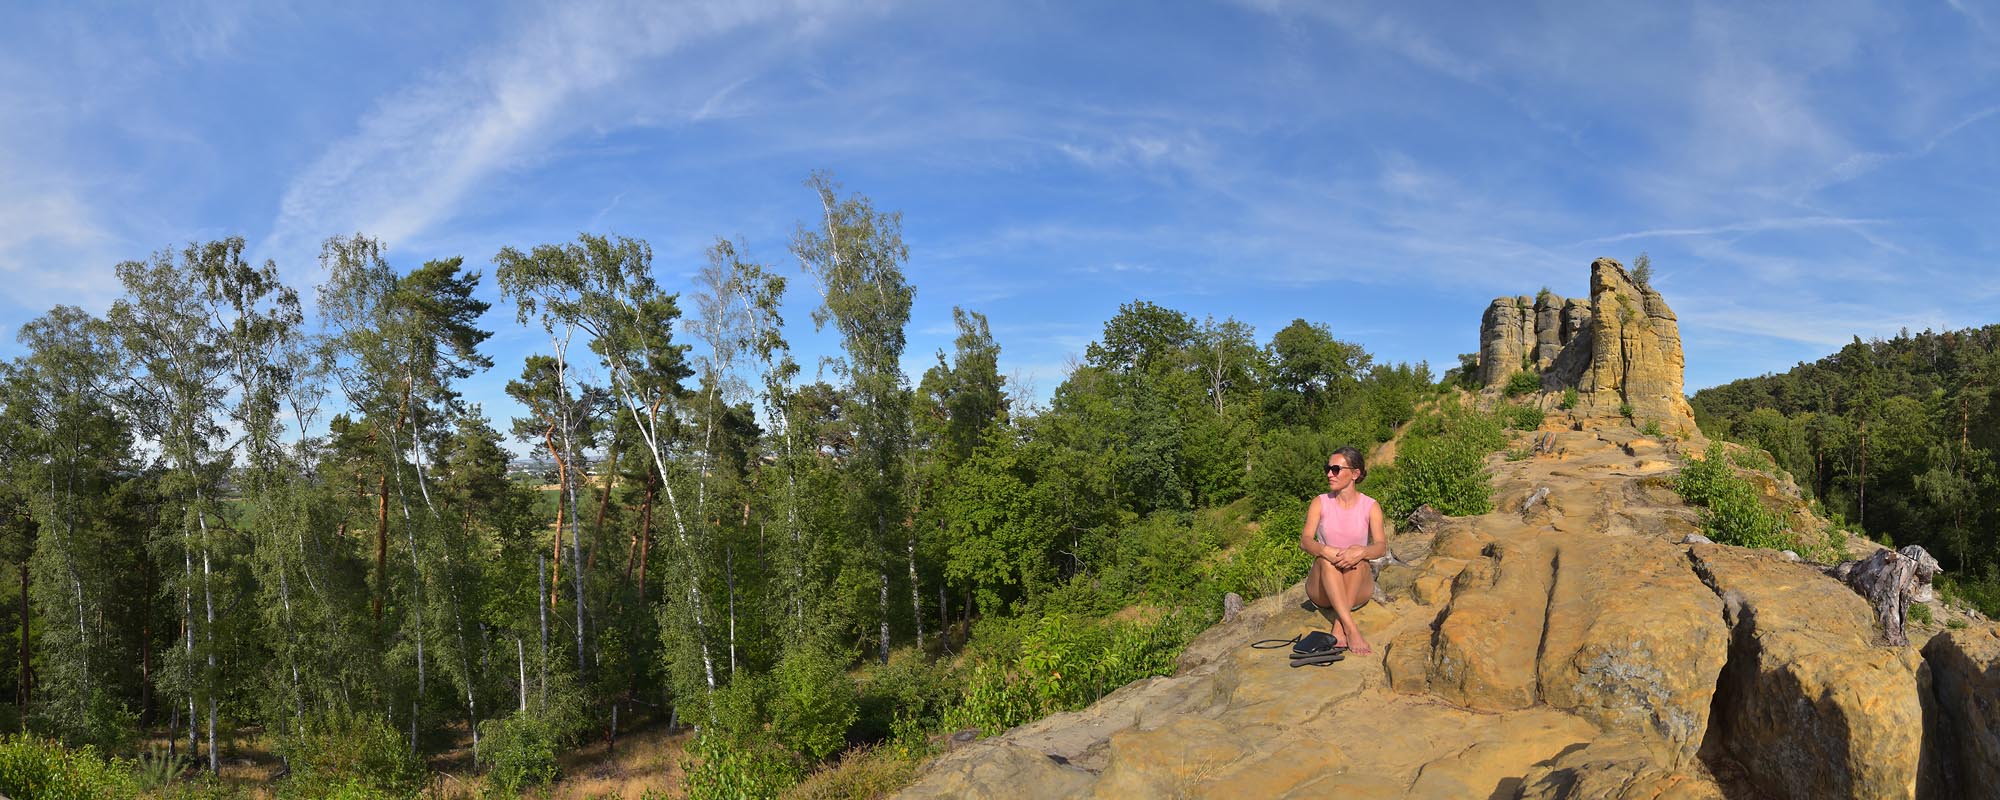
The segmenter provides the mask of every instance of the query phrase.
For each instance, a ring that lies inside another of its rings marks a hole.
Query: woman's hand
[[[1342,569],[1351,569],[1359,563],[1363,548],[1353,546],[1349,546],[1336,551],[1329,559],[1334,565]]]

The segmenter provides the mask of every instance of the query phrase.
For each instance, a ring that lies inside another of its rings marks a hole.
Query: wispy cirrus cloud
[[[639,64],[743,27],[778,20],[801,27],[815,25],[820,9],[815,2],[716,2],[666,6],[638,3],[573,3],[544,9],[520,21],[511,35],[460,67],[440,71],[382,100],[359,121],[357,131],[331,144],[286,186],[272,231],[273,248],[301,251],[328,233],[358,230],[394,243],[414,237],[453,217],[482,182],[503,171],[533,163],[545,148],[575,131],[622,126],[631,120],[600,118],[607,106],[591,103],[591,95],[626,79]],[[707,103],[698,113],[715,113]]]

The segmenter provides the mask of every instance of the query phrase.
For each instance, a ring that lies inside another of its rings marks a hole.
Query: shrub
[[[888,663],[868,668],[859,687],[856,723],[850,728],[850,738],[868,742],[892,737],[900,747],[913,751],[923,749],[925,736],[940,725],[946,709],[957,696],[959,685],[954,671],[947,662],[933,661],[917,648],[904,647],[893,652]]]
[[[485,787],[489,795],[508,797],[518,796],[526,789],[550,784],[559,777],[559,738],[549,721],[528,713],[517,713],[503,719],[488,720],[481,724],[480,762],[486,769]]]
[[[1910,619],[1921,624],[1928,625],[1934,622],[1933,614],[1929,606],[1923,603],[1913,603],[1908,608],[1908,615]]]
[[[126,762],[102,759],[92,745],[70,750],[57,742],[23,735],[10,735],[0,739],[0,792],[15,800],[94,800],[138,797],[141,789],[137,777]]]
[[[1503,404],[1496,410],[1496,414],[1506,428],[1518,430],[1531,431],[1539,429],[1545,420],[1545,412],[1538,407],[1530,405]]]
[[[1566,387],[1563,392],[1558,408],[1562,410],[1573,410],[1578,404],[1578,391],[1573,387]]]
[[[708,730],[695,737],[688,745],[688,761],[684,766],[684,787],[688,798],[731,798],[774,797],[795,785],[803,773],[795,758],[776,743],[764,737],[737,738],[719,730]]]
[[[1401,519],[1421,505],[1429,504],[1442,513],[1454,516],[1483,514],[1491,510],[1491,484],[1484,468],[1484,456],[1505,446],[1506,437],[1496,418],[1446,404],[1436,413],[1415,423],[1399,448],[1395,466],[1372,471],[1364,490],[1381,501],[1385,515],[1394,520]]]
[[[1505,385],[1504,394],[1508,397],[1516,397],[1539,392],[1541,388],[1541,379],[1536,373],[1526,370],[1521,370],[1512,374]]]
[[[1298,549],[1297,544],[1303,521],[1305,502],[1295,502],[1289,505],[1267,511],[1261,516],[1255,534],[1232,550],[1233,557],[1212,562],[1204,594],[1212,599],[1226,592],[1236,592],[1248,601],[1280,592],[1304,577],[1310,562]]]
[[[1202,614],[1178,611],[1150,621],[1105,624],[1058,613],[1016,623],[1026,629],[1020,641],[1017,658],[1010,664],[990,656],[977,661],[966,678],[962,700],[945,714],[946,728],[974,727],[990,735],[1055,712],[1077,709],[1132,681],[1170,673],[1183,647],[1213,619]]]
[[[782,744],[816,762],[840,750],[845,744],[848,730],[857,717],[857,700],[854,684],[846,673],[844,660],[817,646],[808,644],[789,648],[772,674],[771,718],[775,735]]]
[[[1675,490],[1687,502],[1704,508],[1700,521],[1705,536],[1719,543],[1773,549],[1786,549],[1794,546],[1782,517],[1764,507],[1755,488],[1732,470],[1720,443],[1710,446],[1703,460],[1688,460],[1675,482]]]
[[[1663,430],[1658,420],[1648,420],[1641,429],[1641,432],[1648,436],[1659,437],[1663,435]]]
[[[407,741],[380,715],[369,712],[341,711],[305,719],[296,733],[280,744],[280,751],[292,764],[295,773],[288,781],[290,791],[312,793],[330,787],[351,786],[376,791],[410,793],[417,789],[424,777],[424,769],[411,752]]]
[[[1619,407],[1618,412],[1620,416],[1629,420],[1633,419],[1634,413],[1634,409],[1631,403],[1627,402],[1622,402]]]

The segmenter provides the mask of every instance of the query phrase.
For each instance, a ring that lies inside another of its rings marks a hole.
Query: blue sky
[[[10,329],[62,302],[102,312],[117,294],[112,265],[189,241],[241,234],[310,297],[320,239],[357,230],[383,239],[399,267],[455,254],[487,272],[496,369],[465,387],[502,421],[514,411],[498,391],[544,334],[519,327],[491,284],[490,256],[591,231],[649,239],[663,283],[686,289],[708,243],[726,235],[757,259],[797,276],[786,242],[816,205],[802,181],[818,168],[903,215],[916,299],[906,366],[914,379],[950,341],[953,305],[987,313],[1003,350],[1002,369],[1045,398],[1119,305],[1136,299],[1255,325],[1260,339],[1302,316],[1388,360],[1427,360],[1440,372],[1475,347],[1479,314],[1499,294],[1584,294],[1591,259],[1651,253],[1658,286],[1681,317],[1690,390],[1815,359],[1858,336],[1994,323],[2000,172],[2000,3],[1977,0],[1895,3],[1143,3],[494,3],[38,3],[0,2],[0,324]],[[798,277],[785,309],[802,363],[832,351],[832,337],[811,333],[812,287]]]

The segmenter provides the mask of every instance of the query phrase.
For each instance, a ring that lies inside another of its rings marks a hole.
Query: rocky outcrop
[[[1656,741],[1660,761],[1672,768],[1693,762],[1707,724],[1716,678],[1726,658],[1729,638],[1721,616],[1721,603],[1688,569],[1683,550],[1655,537],[1629,540],[1598,536],[1566,537],[1495,525],[1502,535],[1482,546],[1468,528],[1439,543],[1436,552],[1470,555],[1469,559],[1433,558],[1424,571],[1456,573],[1447,603],[1429,630],[1415,630],[1394,641],[1384,663],[1394,686],[1402,691],[1431,693],[1471,708],[1500,710],[1543,704],[1582,716],[1606,730],[1626,732]]]
[[[1750,781],[1762,792],[1772,797],[1913,797],[1916,789],[1923,721],[1917,676],[1918,655],[1907,648],[1873,646],[1878,634],[1873,614],[1865,600],[1811,566],[1790,561],[1771,551],[1703,544],[1690,547],[1689,557],[1699,575],[1723,598],[1725,614],[1732,628],[1729,659],[1717,687],[1716,748],[1749,768]]]
[[[1502,386],[1519,370],[1547,372],[1573,343],[1589,332],[1590,306],[1582,300],[1570,299],[1544,292],[1540,295],[1496,298],[1482,317],[1480,344],[1480,380],[1487,386]]]
[[[1930,777],[1936,784],[1931,796],[2000,797],[2000,628],[1990,624],[1974,628],[1944,631],[1922,647],[1930,684],[1932,720],[1924,735],[1936,773]]]
[[[1558,440],[1548,454],[1512,461],[1491,457],[1497,511],[1477,517],[1430,517],[1396,537],[1425,537],[1427,547],[1394,546],[1400,560],[1382,567],[1379,598],[1356,614],[1378,651],[1325,668],[1291,668],[1283,654],[1248,645],[1330,627],[1328,617],[1298,610],[1302,587],[1250,603],[1185,648],[1174,675],[1132,683],[1081,711],[1059,714],[940,756],[904,794],[911,797],[1077,797],[1884,798],[1980,796],[2000,783],[2000,636],[1988,628],[1942,634],[1923,651],[1885,646],[1868,602],[1837,580],[1776,553],[1687,541],[1696,517],[1668,488],[1676,454],[1626,428],[1544,431]]]
[[[1693,413],[1683,393],[1684,360],[1676,317],[1656,289],[1638,284],[1616,260],[1601,258],[1592,263],[1589,302],[1548,294],[1498,298],[1488,307],[1481,322],[1479,379],[1489,390],[1504,387],[1515,373],[1527,368],[1539,373],[1541,390],[1547,394],[1574,388],[1578,394],[1577,415],[1589,418],[1623,418],[1658,422],[1666,431],[1693,432]]]

